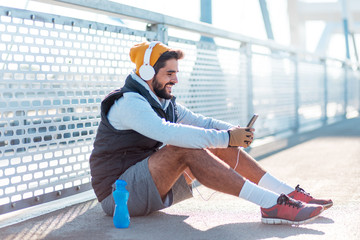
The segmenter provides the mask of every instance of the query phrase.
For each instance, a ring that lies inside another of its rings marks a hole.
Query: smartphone
[[[251,128],[257,119],[258,118],[258,114],[254,114],[253,116],[247,125],[247,127]]]

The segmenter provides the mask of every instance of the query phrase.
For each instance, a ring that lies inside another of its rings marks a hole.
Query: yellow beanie
[[[140,68],[143,64],[145,52],[148,47],[149,47],[150,43],[148,42],[142,42],[144,43],[137,44],[133,46],[130,50],[130,53],[129,53],[131,61],[136,64],[136,73],[139,77],[140,76],[139,71]],[[170,48],[165,45],[161,43],[159,43],[155,45],[155,46],[152,50],[150,58],[150,66],[154,66],[157,61],[162,54],[167,51],[171,50]]]

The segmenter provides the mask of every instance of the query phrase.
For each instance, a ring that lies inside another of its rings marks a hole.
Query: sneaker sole
[[[326,205],[324,205],[323,204],[324,210],[328,209],[333,206],[333,203],[330,203]]]
[[[262,223],[266,224],[275,225],[283,224],[290,225],[299,225],[307,223],[312,221],[318,217],[322,211],[319,214],[311,218],[301,221],[293,221],[284,219],[274,218],[261,218]]]

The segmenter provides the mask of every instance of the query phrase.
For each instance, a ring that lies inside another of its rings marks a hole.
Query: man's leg
[[[300,200],[304,202],[317,204],[321,205],[325,207],[325,209],[331,207],[333,203],[330,199],[316,199],[312,197],[302,189],[298,185],[295,189],[284,182],[273,176],[268,172],[263,169],[258,162],[254,159],[242,149],[234,148],[227,148],[225,149],[211,149],[210,151],[212,152],[221,159],[235,169],[235,171],[246,178],[262,187],[272,191],[279,194],[284,193],[297,200]]]
[[[275,192],[279,194],[283,193],[288,194],[295,190],[294,188],[281,181],[274,177],[264,169],[260,165],[259,163],[241,148],[227,148],[225,149],[212,149],[211,151],[217,156],[232,167],[241,175],[252,182],[258,184],[258,185]]]
[[[254,183],[258,184],[261,178],[267,173],[266,170],[261,167],[259,163],[241,148],[231,147],[232,148],[227,148],[207,149],[215,155],[220,159],[226,163],[238,173],[245,178],[249,180]],[[189,184],[195,177],[188,168],[184,171],[186,172],[185,177]]]
[[[171,146],[166,146],[152,155],[149,159],[149,170],[160,194],[163,199],[186,168],[188,167],[197,180],[204,185],[215,190],[236,196],[238,196],[242,187],[245,183],[245,179],[208,150],[204,149],[188,149]]]
[[[148,163],[150,173],[161,197],[164,200],[166,196],[180,175],[188,168],[200,183],[214,190],[240,197],[248,200],[260,206],[262,214],[262,219],[263,223],[276,224],[284,223],[289,224],[301,224],[316,218],[324,208],[318,205],[307,205],[293,200],[284,195],[280,195],[262,188],[251,182],[245,179],[239,174],[233,170],[230,166],[220,159],[207,149],[188,149],[171,146],[166,146],[152,155],[149,159]]]
[[[235,171],[236,171],[241,175],[260,186],[275,192],[279,194],[283,193],[288,194],[296,190],[292,187],[276,178],[269,173],[261,167],[259,163],[241,148],[227,148],[225,149],[215,149],[211,150],[214,154],[234,168],[236,167]]]
[[[254,183],[258,184],[260,180],[266,172],[260,165],[258,162],[242,149],[236,147],[227,148],[221,149],[222,148],[214,149],[208,149],[213,153],[219,158],[225,162],[231,167],[234,168],[236,167],[235,171],[239,173],[240,175]]]
[[[152,155],[149,159],[149,170],[162,199],[164,199],[167,194],[170,190],[175,182],[184,171],[185,169],[189,168],[193,175],[201,184],[214,190],[243,198],[260,206],[267,208],[276,205],[279,195],[275,193],[260,187],[246,180],[236,172],[226,163],[217,157],[207,149],[190,149],[171,146],[167,146]]]

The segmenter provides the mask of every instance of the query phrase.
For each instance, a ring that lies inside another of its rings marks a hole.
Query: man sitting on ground
[[[294,188],[279,180],[266,171],[248,154],[241,148],[248,147],[253,141],[253,128],[234,126],[226,122],[196,114],[175,101],[172,91],[173,86],[178,83],[178,60],[183,58],[183,52],[169,47],[159,42],[145,42],[133,46],[130,51],[130,58],[136,65],[136,70],[127,77],[125,84],[122,88],[111,93],[103,100],[101,107],[101,119],[90,160],[92,184],[97,197],[106,213],[111,216],[114,211],[114,201],[112,196],[113,184],[118,179],[126,180],[130,194],[128,205],[130,216],[146,215],[174,204],[192,196],[192,190],[186,180],[186,174],[211,189],[242,198],[261,206],[262,222],[270,224],[301,224],[316,218],[323,210],[332,206],[332,200],[315,199],[298,186]]]

